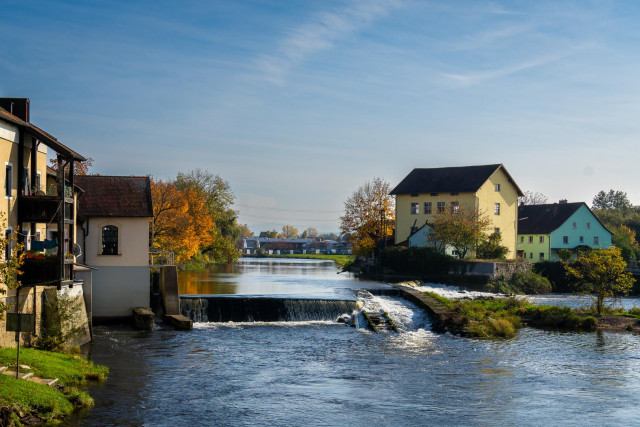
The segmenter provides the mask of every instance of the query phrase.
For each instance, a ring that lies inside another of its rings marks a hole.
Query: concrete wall
[[[92,272],[92,309],[94,318],[110,318],[130,316],[132,307],[150,307],[150,274],[148,266],[102,266]]]

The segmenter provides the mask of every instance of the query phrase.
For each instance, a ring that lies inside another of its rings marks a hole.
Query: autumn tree
[[[525,191],[524,196],[520,197],[519,203],[523,205],[538,205],[547,203],[548,199],[545,195],[537,192]]]
[[[9,259],[0,260],[0,295],[5,295],[7,289],[15,289],[21,287],[21,283],[19,277],[24,258],[23,245],[17,242],[17,234],[13,232],[9,238],[3,232],[0,236],[0,251],[4,254],[9,253]],[[0,320],[4,320],[4,314],[7,307],[2,297],[0,300]],[[0,221],[3,225],[4,230],[6,227],[6,222],[3,215],[0,215]],[[6,248],[10,248],[9,252]]]
[[[274,229],[275,230],[267,231],[265,234],[267,238],[277,238],[278,236],[278,232]]]
[[[310,227],[303,231],[303,238],[315,239],[316,238],[319,236],[318,230],[312,227]]]
[[[442,253],[447,246],[452,247],[456,251],[459,258],[464,258],[469,250],[475,249],[486,237],[486,230],[491,226],[491,220],[481,213],[474,207],[467,207],[463,205],[453,209],[445,210],[435,215],[429,225],[432,230],[427,239]]]
[[[395,221],[394,200],[389,194],[391,190],[389,183],[379,177],[366,182],[355,190],[351,196],[344,203],[344,214],[341,218],[341,232],[350,234],[350,240],[353,244],[354,253],[361,255],[370,255],[379,244],[383,238],[385,239],[392,235]]]
[[[94,159],[89,157],[85,161],[81,162],[74,162],[74,175],[84,176],[89,174],[89,170],[93,165]],[[57,171],[58,165],[57,159],[50,159],[51,167],[53,170]]]
[[[601,315],[604,307],[605,299],[628,294],[631,290],[634,282],[631,273],[626,272],[626,263],[622,257],[620,248],[611,248],[587,251],[579,254],[575,262],[565,265],[565,270],[568,276],[576,280],[578,291],[593,294],[595,298],[595,306],[597,315]]]
[[[284,225],[286,226],[283,226],[281,235],[285,237],[283,238],[290,239],[295,239],[299,237],[299,233],[297,229],[293,226],[289,225]]]

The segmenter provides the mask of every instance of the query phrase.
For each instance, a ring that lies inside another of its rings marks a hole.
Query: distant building
[[[423,227],[439,213],[449,209],[453,212],[463,207],[476,209],[491,219],[491,227],[487,233],[498,232],[502,235],[502,244],[510,250],[506,257],[514,259],[516,255],[517,219],[518,197],[524,195],[502,164],[476,166],[433,168],[418,168],[411,171],[389,194],[396,196],[396,218],[395,243],[407,245],[409,238],[421,229],[423,235],[415,237],[415,246],[425,242],[429,229]]]
[[[581,248],[607,248],[611,246],[612,233],[602,224],[591,210],[584,202],[570,203],[564,203],[520,206],[518,210],[519,219],[518,232],[518,257],[532,262],[547,261],[559,261],[558,252],[561,249],[567,249],[574,253]]]
[[[78,261],[97,269],[93,273],[93,316],[99,318],[130,317],[132,307],[150,307],[149,228],[150,219],[153,215],[150,181],[150,177],[124,176],[90,176],[76,176],[76,184],[85,191],[79,202],[80,242],[85,251]]]

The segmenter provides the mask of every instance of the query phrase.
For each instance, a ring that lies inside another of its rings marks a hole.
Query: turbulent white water
[[[415,287],[415,289],[422,292],[432,292],[447,298],[453,299],[466,298],[470,298],[472,299],[480,297],[501,297],[507,295],[494,293],[473,291],[462,290],[458,287],[454,286],[449,286],[441,284],[427,283],[422,286]]]

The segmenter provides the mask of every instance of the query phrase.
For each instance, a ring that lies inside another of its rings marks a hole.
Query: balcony
[[[23,260],[22,273],[20,280],[23,286],[58,285],[64,284],[64,282],[73,280],[73,258],[65,259],[64,267],[60,262],[58,256],[48,255],[36,255]]]
[[[43,195],[26,195],[18,197],[18,203],[20,216],[19,221],[24,222],[47,223],[58,220],[60,200],[57,196]],[[73,202],[73,198],[65,198],[65,222],[68,223],[72,222]]]

